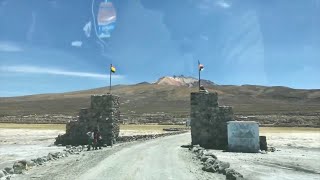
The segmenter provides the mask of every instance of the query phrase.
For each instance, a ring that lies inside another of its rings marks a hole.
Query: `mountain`
[[[280,86],[272,87],[249,85],[236,86],[232,85],[216,85],[212,83],[205,88],[211,92],[217,92],[219,95],[219,101],[220,105],[226,105],[233,106],[235,113],[244,115],[251,114],[278,114],[299,113],[303,114],[316,113],[320,113],[320,89],[311,90],[295,89]],[[112,93],[120,96],[121,102],[121,110],[122,114],[134,113],[137,114],[163,112],[172,114],[176,116],[188,116],[190,108],[190,93],[198,91],[194,78],[187,78],[177,77],[175,78],[165,77],[160,79],[155,83],[149,84],[145,83],[133,85],[123,85],[113,87]],[[80,108],[89,107],[90,103],[90,96],[93,94],[104,94],[109,92],[107,87],[66,93],[52,94],[45,94],[6,98],[0,98],[0,116],[11,115],[46,114],[57,114],[76,115]]]
[[[171,77],[169,76],[165,76],[161,78],[153,84],[162,85],[169,85],[178,86],[193,87],[197,87],[198,85],[198,79],[197,79],[193,77],[186,77],[182,75],[180,76],[175,76]],[[206,86],[211,86],[216,85],[216,84],[208,80],[205,80],[201,79],[201,85]]]

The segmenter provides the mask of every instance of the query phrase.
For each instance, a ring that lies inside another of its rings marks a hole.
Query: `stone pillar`
[[[233,121],[233,112],[231,107],[219,107],[218,102],[218,93],[211,93],[195,92],[191,94],[191,132],[192,144],[194,145],[198,144],[204,148],[221,149],[227,149],[228,144],[227,127],[227,121]]]
[[[268,150],[267,141],[266,136],[259,136],[259,139],[260,149],[266,151]]]
[[[77,119],[81,122],[86,122],[89,118],[90,115],[89,110],[88,108],[82,108],[79,113],[79,118]]]
[[[119,97],[114,95],[106,94],[108,95],[97,95],[91,96],[91,108],[93,112],[93,121],[97,121],[97,125],[100,130],[102,137],[104,140],[108,145],[112,145],[115,141],[115,139],[119,136],[120,128],[119,124],[120,120],[120,109],[119,111],[120,106]]]
[[[67,123],[66,128],[66,134],[57,138],[55,144],[67,144],[78,145],[87,144],[88,138],[86,134],[89,129],[93,130],[97,128],[100,130],[104,143],[111,145],[115,142],[115,139],[119,136],[120,128],[119,124],[120,120],[120,112],[119,107],[120,109],[119,97],[114,95],[106,94],[108,95],[95,95],[91,96],[91,108],[84,108],[80,110],[78,120]]]

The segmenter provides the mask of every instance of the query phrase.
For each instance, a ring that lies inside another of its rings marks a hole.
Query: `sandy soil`
[[[65,148],[61,147],[53,146],[54,138],[59,134],[65,133],[63,131],[55,130],[45,130],[23,129],[6,129],[0,128],[0,170],[8,166],[12,166],[13,162],[17,160],[26,159],[30,159],[43,156],[48,154],[50,152],[54,152],[61,151]]]
[[[143,132],[135,130],[120,130],[119,136],[125,136],[140,135],[154,134],[169,133],[167,132],[161,131],[147,130],[143,131]]]
[[[12,166],[13,162],[17,160],[37,158],[37,157],[41,157],[46,155],[50,152],[56,152],[61,151],[65,148],[63,147],[52,146],[56,137],[60,134],[64,134],[66,132],[62,130],[24,129],[0,128],[0,169],[10,166]],[[123,136],[143,134],[156,134],[163,133],[162,131],[146,130],[142,131],[136,130],[121,130],[119,135]]]
[[[223,175],[201,171],[201,165],[199,160],[194,158],[194,154],[184,148],[180,148],[180,145],[190,143],[190,133],[170,137],[160,138],[144,142],[138,142],[119,144],[113,148],[107,148],[102,151],[90,152],[84,152],[79,156],[71,156],[67,158],[56,161],[49,162],[48,164],[30,170],[24,175],[16,175],[13,179],[91,179],[184,179],[226,179]],[[266,154],[238,153],[233,153],[213,150],[220,160],[229,162],[234,169],[243,174],[246,179],[251,180],[315,180],[320,178],[320,169],[319,165],[320,157],[320,152],[318,148],[299,148],[283,145],[285,146],[277,147],[278,151]],[[63,170],[68,168],[68,172]]]
[[[278,132],[280,131],[272,132],[261,132],[260,135],[267,136],[267,141],[268,145],[275,147],[284,147],[303,148],[316,149],[320,150],[320,129],[318,128],[302,128],[307,130],[303,131],[299,131],[299,127],[298,130],[295,131],[293,127],[293,131],[289,132],[285,131],[286,132]]]
[[[261,131],[260,135],[267,135],[268,146],[273,146],[278,150],[275,152],[270,152],[266,154],[236,153],[232,153],[213,150],[220,160],[230,162],[231,167],[243,174],[247,179],[255,180],[274,179],[289,180],[293,179],[304,180],[320,179],[320,133],[319,129],[303,129],[305,130],[291,128],[290,131],[279,128],[277,129],[269,129]],[[12,166],[12,161],[19,159],[29,159],[42,156],[51,151],[61,151],[63,147],[50,146],[57,135],[64,131],[52,130],[0,129],[0,169],[8,165]],[[130,147],[136,144],[146,144],[133,148],[133,152],[122,151],[128,145],[119,145],[119,149],[114,149],[110,155],[122,157],[121,154],[141,154],[136,158],[140,161],[147,160],[153,161],[153,156],[161,154],[161,157],[170,152],[166,151],[166,147],[170,149],[178,156],[182,156],[185,158],[191,158],[180,154],[185,152],[176,149],[181,145],[190,142],[190,134],[186,134],[170,139],[169,143],[162,141],[149,141],[154,143],[145,142],[131,143]],[[110,167],[109,160],[104,160],[108,155],[108,148],[103,155],[104,151],[96,152],[100,155],[95,158],[94,153],[89,153],[85,152],[78,162],[75,162],[78,156],[67,158],[49,163],[44,166],[38,167],[34,170],[31,170],[30,174],[36,177],[40,176],[49,177],[43,174],[53,172],[57,176],[59,172],[63,171],[63,168],[67,167],[74,171],[74,175],[77,175],[77,169],[83,171],[90,171],[87,167],[89,158],[91,163],[89,167],[93,167],[97,166],[102,168],[103,166]],[[190,171],[194,171],[195,175],[189,177],[196,177],[196,179],[206,179],[210,176],[199,176],[199,172],[206,173],[201,171],[201,166],[195,166],[190,164],[181,165],[185,162],[180,162],[181,168],[191,167]],[[130,134],[133,135],[139,133],[133,130],[121,131],[122,135]],[[128,159],[123,158],[123,162],[130,161],[132,155],[128,155]],[[130,169],[130,163],[127,170],[134,173],[134,169]],[[144,158],[144,155],[151,156],[152,158]],[[178,158],[171,156],[168,160]],[[144,168],[146,166],[141,166],[140,170]],[[155,151],[149,152],[150,148]],[[169,171],[165,170],[162,172],[166,173]],[[24,176],[19,177],[24,179]]]
[[[289,133],[287,130],[278,131],[282,128],[272,128],[267,131],[263,131],[259,134],[267,136],[268,146],[272,146],[276,148],[277,152],[270,152],[266,154],[242,153],[238,153],[224,152],[216,150],[213,150],[219,159],[226,161],[231,163],[231,167],[238,171],[250,180],[320,180],[320,133],[319,129],[310,129],[306,128],[302,131],[300,127],[296,129],[292,128]]]

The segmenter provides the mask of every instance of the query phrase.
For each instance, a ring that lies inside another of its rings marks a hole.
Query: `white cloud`
[[[91,27],[92,29],[91,21],[88,22],[88,24],[87,22],[83,28],[83,30],[87,38],[88,36],[88,39],[91,35]]]
[[[9,52],[18,52],[22,51],[22,48],[18,46],[17,45],[10,42],[0,42],[0,51]]]
[[[104,74],[95,73],[85,72],[81,72],[69,71],[60,69],[52,68],[39,67],[35,66],[26,66],[23,65],[19,66],[0,66],[0,72],[22,73],[37,74],[46,74],[68,76],[79,77],[92,78],[101,79],[105,79],[109,78],[109,74],[108,73]],[[121,75],[113,75],[112,77],[116,79],[120,79],[124,77]]]
[[[33,35],[35,31],[36,24],[36,20],[37,16],[36,12],[33,11],[31,15],[32,15],[32,20],[27,33],[27,40],[30,41],[33,39]]]
[[[231,6],[231,4],[223,0],[219,0],[216,4],[221,7],[224,8],[230,8]]]
[[[232,5],[230,1],[228,0],[197,0],[197,5],[196,3],[197,8],[201,9],[201,13],[206,14],[216,11],[218,7],[220,10],[220,8],[227,9],[231,7]]]
[[[73,41],[71,44],[72,46],[77,47],[81,47],[82,45],[82,41]]]

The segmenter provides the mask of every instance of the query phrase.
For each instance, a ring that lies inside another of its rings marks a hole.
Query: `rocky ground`
[[[4,128],[0,128],[0,169],[10,166],[16,161],[26,159],[32,159],[32,158],[45,156],[49,153],[62,152],[65,147],[54,146],[53,143],[58,134],[63,134],[66,132],[63,130],[55,130],[33,129],[18,129]],[[151,135],[157,136],[156,135],[164,133],[169,133],[164,131],[156,130],[142,130],[120,130],[120,141],[133,141],[139,139],[146,139],[155,138]]]
[[[53,146],[54,139],[60,134],[64,134],[66,132],[62,130],[56,130],[22,129],[18,129],[0,128],[0,170],[8,166],[11,166],[15,161],[25,159],[31,159],[37,157],[41,157],[46,155],[51,152],[61,152],[66,147]],[[129,137],[134,140],[135,135],[148,135],[152,134],[154,135],[159,134],[164,132],[153,130],[121,130],[119,135],[127,139],[131,139]]]
[[[57,130],[45,130],[23,129],[0,129],[0,170],[8,166],[12,166],[13,162],[17,160],[24,159],[29,159],[46,155],[50,152],[62,151],[63,147],[53,146],[53,141],[57,134],[61,134],[65,131]]]
[[[180,148],[180,145],[188,142],[188,138],[191,134],[182,134],[174,136],[164,137],[144,142],[140,141],[118,144],[112,147],[113,148],[108,147],[101,150],[86,152],[82,152],[78,155],[73,155],[54,161],[49,161],[43,165],[35,167],[21,175],[15,175],[10,178],[12,179],[87,179],[142,179],[182,179],[186,180],[201,179],[216,179],[221,180],[225,177],[218,174],[204,174],[200,168],[200,163],[194,160],[191,155],[186,149]]]
[[[263,128],[259,135],[266,135],[269,147],[275,147],[275,152],[245,153],[225,152],[221,150],[208,150],[200,151],[196,148],[190,149],[200,161],[202,160],[204,165],[203,169],[210,171],[219,172],[219,162],[212,161],[208,162],[202,159],[204,154],[212,154],[215,158],[224,162],[229,162],[231,167],[237,172],[239,172],[245,179],[252,180],[310,180],[318,180],[320,176],[320,133],[319,129],[283,128]]]
[[[282,114],[256,115],[237,115],[236,114],[235,119],[245,121],[254,121],[259,122],[260,126],[269,127],[312,127],[319,128],[320,126],[320,113],[295,113],[297,114],[292,113],[288,113],[286,114]]]
[[[271,127],[315,127],[320,128],[320,113],[315,113],[297,113],[269,114],[265,115],[259,114],[236,114],[235,117],[236,120],[249,121],[255,121],[260,123],[260,126]],[[0,123],[21,123],[30,124],[34,123],[37,124],[41,123],[46,124],[64,124],[71,120],[77,119],[77,117],[68,115],[56,114],[46,114],[44,115],[30,115],[4,116],[0,116]],[[181,118],[173,118],[171,114],[167,114],[162,112],[156,113],[130,114],[124,114],[123,118],[124,122],[131,123],[136,123],[141,124],[145,123],[174,124],[180,124],[184,125],[184,122],[188,120],[188,116]]]
[[[218,151],[214,150],[212,151],[218,158],[231,163],[232,168],[241,173],[246,179],[251,180],[277,180],[289,180],[293,179],[302,180],[318,180],[320,176],[320,150],[304,148],[305,149],[300,149],[293,147],[280,147],[274,152],[269,152],[266,154],[259,154],[237,153],[233,153]]]
[[[292,147],[282,147],[273,152],[265,152],[253,154],[251,153],[243,153],[225,152],[217,150],[202,150],[194,146],[191,150],[200,161],[203,161],[203,170],[205,171],[223,174],[228,174],[228,169],[230,169],[240,177],[243,177],[248,180],[296,180],[318,180],[320,176],[320,164],[318,163],[320,159],[320,151],[319,150],[305,148],[303,149],[299,149]]]
[[[118,144],[112,148],[108,147],[99,151],[81,152],[77,155],[73,154],[68,157],[45,163],[41,166],[34,167],[28,171],[23,175],[15,175],[12,179],[101,179],[105,177],[109,179],[144,179],[141,177],[156,179],[225,179],[226,175],[202,171],[203,164],[196,156],[187,149],[179,146],[190,143],[190,134],[183,134],[169,137],[162,137],[157,139],[146,141],[141,141]],[[275,129],[267,131],[265,129],[260,132],[268,137],[268,144],[276,148],[276,152],[261,153],[257,154],[239,153],[232,153],[215,150],[208,150],[213,154],[221,161],[229,163],[231,168],[243,175],[245,179],[259,180],[270,179],[289,179],[319,179],[320,173],[320,134],[319,129],[306,129],[302,131],[293,129],[290,131]],[[44,136],[38,135],[38,139],[34,141],[25,141],[31,137],[16,132],[22,139],[13,143],[3,142],[3,136],[11,131],[1,131],[0,139],[2,140],[0,148],[0,159],[7,158],[9,153],[16,159],[29,157],[32,158],[41,157],[48,154],[49,150],[65,152],[66,147],[48,147],[46,143],[50,144],[50,136],[53,136],[54,132],[48,133]],[[27,146],[34,146],[41,138],[45,139],[49,137],[48,141],[44,140],[43,147],[29,150]],[[42,150],[43,154],[34,154],[41,148],[48,148]],[[18,142],[26,142],[19,147]],[[21,151],[16,152],[17,149],[21,149]],[[12,145],[12,149],[7,148]],[[13,162],[8,163],[12,166]],[[24,141],[22,136],[25,136]]]
[[[76,117],[72,116],[65,115],[59,114],[49,114],[39,115],[33,114],[35,115],[20,115],[14,116],[16,115],[8,116],[0,116],[0,122],[3,123],[26,123],[30,124],[32,123],[36,123],[41,124],[39,123],[48,124],[63,124],[68,122],[68,121],[76,119]]]

